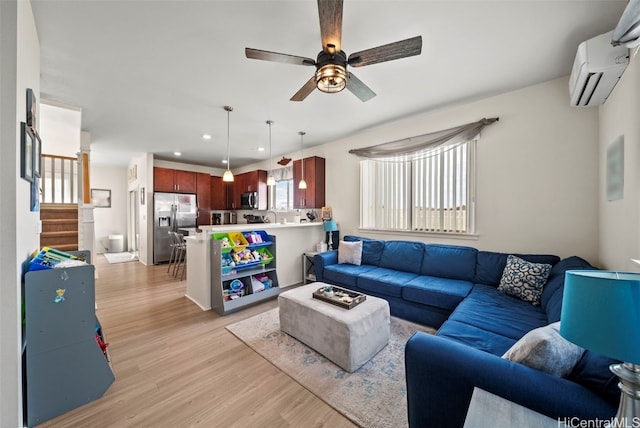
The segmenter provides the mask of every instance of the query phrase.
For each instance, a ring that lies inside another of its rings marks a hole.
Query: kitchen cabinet
[[[197,208],[197,225],[211,225],[211,220],[210,214],[211,208],[211,176],[207,173],[196,173],[196,186]]]
[[[154,191],[159,192],[192,193],[196,193],[197,185],[196,173],[191,171],[185,171],[159,167],[154,167]]]
[[[210,178],[210,185],[211,203],[210,205],[212,210],[223,210],[228,209],[227,196],[230,186],[222,181],[222,177],[212,176]]]
[[[241,209],[241,194],[248,192],[257,192],[258,196],[258,207],[255,209],[266,210],[267,208],[267,187],[266,183],[267,179],[267,170],[256,170],[245,173],[235,175],[232,189],[231,206],[226,207],[232,209]]]
[[[302,208],[308,209],[315,208],[320,208],[325,205],[325,159],[320,157],[313,156],[306,158],[302,161],[297,159],[293,163],[293,172],[294,184],[293,182],[294,197],[293,204],[295,209]],[[302,163],[304,160],[304,178],[307,184],[307,189],[299,189],[298,184],[302,178]]]

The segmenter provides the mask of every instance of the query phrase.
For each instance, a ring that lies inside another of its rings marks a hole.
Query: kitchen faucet
[[[268,222],[268,217],[269,213],[273,213],[274,219],[273,223],[276,224],[277,222],[277,213],[274,211],[270,210],[266,212],[265,218]]]

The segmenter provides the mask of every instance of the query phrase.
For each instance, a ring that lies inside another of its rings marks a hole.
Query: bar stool
[[[183,280],[185,275],[186,269],[186,244],[183,234],[175,233],[177,243],[176,250],[176,259],[174,263],[175,268],[174,269],[173,276],[177,278],[181,265],[182,267],[182,271],[180,276],[180,280]]]
[[[177,232],[169,231],[170,244],[169,245],[171,249],[171,252],[169,260],[167,272],[171,272],[172,264],[175,269],[175,265],[177,253],[177,246],[178,248],[176,233]]]

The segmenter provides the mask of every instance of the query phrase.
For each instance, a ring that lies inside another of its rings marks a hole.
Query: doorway
[[[129,239],[128,242],[128,251],[132,253],[136,256],[139,256],[139,201],[139,189],[134,189],[129,192],[129,207],[128,224],[127,226]]]

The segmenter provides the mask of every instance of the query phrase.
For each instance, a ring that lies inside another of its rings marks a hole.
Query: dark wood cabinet
[[[211,176],[210,181],[211,207],[212,210],[224,210],[229,208],[228,203],[227,194],[230,186],[223,182],[221,177]]]
[[[176,170],[176,192],[183,193],[197,193],[197,173],[189,171]]]
[[[255,209],[266,210],[268,205],[267,196],[267,187],[266,183],[267,177],[267,170],[256,170],[245,173],[234,175],[234,182],[232,188],[232,195],[231,199],[232,203],[231,209],[241,209],[241,194],[248,192],[257,192],[258,196],[258,207]]]
[[[154,167],[154,191],[161,192],[175,192],[175,170],[166,168]]]
[[[159,167],[154,167],[154,191],[159,192],[193,193],[196,193],[197,189],[196,178],[196,173],[191,171],[185,171]]]
[[[198,211],[197,212],[197,224],[198,226],[211,224],[211,218],[210,214],[211,208],[211,176],[207,173],[196,173],[196,191]]]
[[[307,184],[307,189],[299,189],[298,184],[302,178],[302,160],[295,160],[293,164],[293,175],[294,181],[293,186],[294,192],[294,199],[293,204],[295,209],[302,208],[308,209],[313,208],[320,208],[325,205],[325,158],[313,156],[304,159],[304,178]]]

